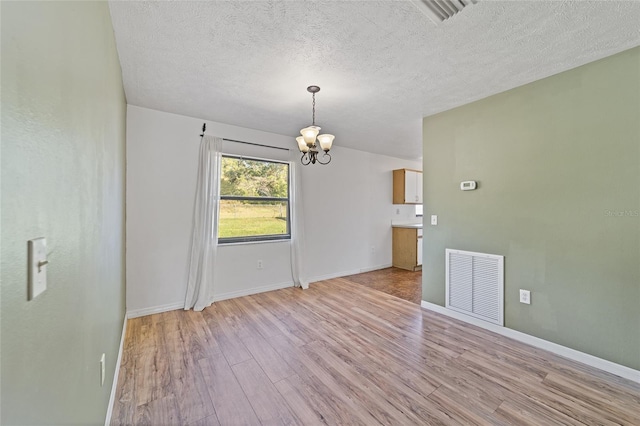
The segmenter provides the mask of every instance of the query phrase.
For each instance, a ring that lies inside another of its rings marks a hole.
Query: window
[[[250,158],[223,155],[221,161],[220,192],[220,203],[218,229],[218,243],[230,243],[286,239],[290,239],[289,200],[289,163]]]

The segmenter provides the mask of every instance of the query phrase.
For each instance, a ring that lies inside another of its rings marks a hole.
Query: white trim
[[[378,265],[372,267],[362,268],[359,271],[359,273],[362,273],[369,272],[382,269],[391,268],[393,265],[390,263],[386,264]]]
[[[217,245],[220,249],[220,247],[235,246],[239,245],[256,244],[280,243],[284,242],[291,243],[291,238],[270,239],[268,239],[249,241],[229,242],[225,242],[221,243],[219,241]]]
[[[500,326],[463,314],[457,312],[429,302],[421,301],[421,307],[474,325],[496,333],[567,358],[610,373],[635,382],[640,383],[640,371],[576,350],[524,333],[508,328]]]
[[[108,408],[106,413],[105,426],[109,426],[110,425],[117,387],[118,378],[119,374],[122,356],[125,337],[126,333],[127,323],[128,317],[126,313],[125,313],[123,321],[123,325],[117,361],[115,366],[114,377],[110,394],[109,403]]]
[[[392,264],[385,264],[381,265],[378,265],[371,267],[352,270],[348,271],[344,271],[336,273],[317,276],[310,278],[309,281],[310,283],[322,281],[331,279],[335,278],[339,278],[351,275],[363,273],[387,268],[392,267]]]
[[[250,295],[276,290],[291,287],[293,287],[293,282],[287,282],[263,286],[257,287],[214,295],[213,302],[219,301]],[[154,314],[161,313],[184,308],[184,301],[151,307],[132,310],[127,312],[127,317],[130,319]]]
[[[219,301],[245,296],[281,289],[286,288],[293,287],[294,285],[292,281],[287,282],[275,284],[264,286],[256,287],[248,289],[229,292],[217,295],[214,295],[214,302]]]
[[[138,309],[127,311],[127,317],[130,319],[149,315],[166,312],[178,309],[184,308],[184,301],[181,301],[168,304],[151,307]]]

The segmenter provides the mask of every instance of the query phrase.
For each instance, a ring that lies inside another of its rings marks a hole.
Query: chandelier
[[[300,152],[302,153],[301,162],[304,165],[314,164],[318,163],[324,165],[328,164],[331,160],[330,150],[335,136],[330,134],[319,134],[321,128],[315,125],[315,94],[320,91],[320,87],[316,86],[309,86],[306,90],[312,94],[312,107],[313,111],[312,120],[312,125],[300,130],[301,135],[296,138]],[[324,154],[320,157],[317,142]]]

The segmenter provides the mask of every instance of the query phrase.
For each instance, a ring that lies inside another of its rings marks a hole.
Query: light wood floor
[[[176,311],[129,320],[114,409],[111,424],[198,425],[357,424],[361,425],[466,424],[558,425],[563,424],[640,424],[640,385],[588,367],[420,308],[416,304],[338,278],[314,284],[306,291],[292,288],[219,302],[201,312]]]
[[[422,299],[422,271],[410,271],[393,267],[343,277],[344,280],[369,287],[414,303],[420,304]]]

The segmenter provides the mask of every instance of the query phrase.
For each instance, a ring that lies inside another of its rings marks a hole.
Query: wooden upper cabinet
[[[422,172],[420,171],[408,169],[399,169],[393,171],[393,204],[423,204],[423,198],[422,194],[423,190]]]

